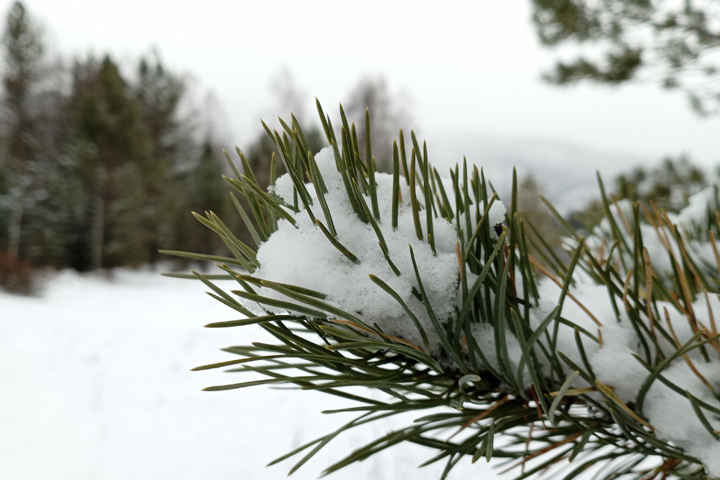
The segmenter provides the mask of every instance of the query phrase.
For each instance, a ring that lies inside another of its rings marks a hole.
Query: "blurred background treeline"
[[[83,271],[150,264],[169,258],[158,253],[159,248],[213,254],[225,248],[216,236],[198,224],[189,212],[213,211],[226,220],[229,227],[236,231],[238,215],[228,215],[233,207],[223,175],[227,168],[222,149],[226,140],[218,137],[223,119],[191,94],[190,76],[168,69],[157,49],[141,55],[130,65],[122,65],[109,54],[57,59],[47,54],[43,32],[23,3],[15,2],[9,10],[2,35],[2,95],[0,101],[0,283],[11,289],[26,289],[32,267],[68,268]],[[379,146],[392,147],[389,139],[408,115],[391,97],[383,78],[361,78],[345,107],[350,118],[361,120],[367,107],[371,108],[378,137],[377,156],[391,158]],[[269,159],[275,146],[264,133],[248,143],[246,157],[262,184],[269,183]],[[281,107],[290,111],[300,109],[299,93],[289,72],[282,71],[272,86]],[[305,133],[314,148],[321,148],[320,130],[312,129]],[[238,230],[241,239],[248,233]]]
[[[160,248],[214,254],[225,251],[217,237],[197,223],[189,212],[214,211],[243,239],[248,234],[239,226],[223,175],[229,171],[221,148],[228,147],[224,117],[212,101],[199,100],[191,75],[168,68],[157,48],[121,61],[111,55],[91,53],[69,57],[49,53],[44,31],[21,1],[11,4],[3,25],[0,64],[0,287],[27,291],[31,270],[42,268],[85,271],[150,264],[169,259],[157,253]],[[624,22],[634,25],[634,10],[609,20],[595,10],[580,8],[585,3],[554,0],[532,0],[534,25],[541,42],[549,47],[568,42],[604,41],[608,51],[595,59],[581,56],[558,64],[544,76],[549,82],[563,85],[587,81],[617,85],[634,79],[649,68],[664,69],[663,87],[682,90],[683,72],[694,70],[701,52],[717,44],[702,44],[693,52],[692,34],[714,42],[720,38],[699,21],[684,27],[683,18],[698,17],[697,12],[684,10],[674,21],[659,27],[662,34],[684,28],[689,47],[683,49],[660,35],[652,58],[637,53],[649,47],[631,45],[631,29],[612,30]],[[710,183],[713,177],[682,154],[649,166],[639,166],[605,182],[614,198],[651,201],[670,211],[681,209],[688,197]],[[392,94],[382,76],[360,78],[343,104],[348,117],[357,125],[357,137],[364,138],[364,109],[372,111],[373,149],[380,170],[389,171],[392,141],[401,126],[408,130],[413,124],[408,101]],[[553,244],[559,244],[557,222],[537,198],[544,192],[544,176],[521,171],[519,209],[533,229]],[[315,115],[302,109],[307,103],[289,71],[281,71],[271,86],[277,105],[273,113],[295,113],[304,126]],[[262,185],[268,185],[273,142],[262,132],[244,143],[246,158]],[[690,105],[703,116],[716,111],[716,71],[707,71],[708,89],[689,89]],[[568,220],[580,228],[591,228],[600,219],[601,203],[565,206]],[[310,127],[305,133],[315,150],[324,144],[319,129]],[[230,152],[233,159],[239,164],[237,153]]]
[[[226,204],[217,138],[213,137],[211,123],[189,99],[186,77],[166,68],[158,51],[139,56],[131,71],[124,72],[110,55],[87,55],[81,58],[49,58],[42,32],[22,3],[14,3],[7,16],[2,37],[2,100],[0,116],[0,250],[9,258],[16,258],[37,267],[72,268],[80,271],[156,262],[158,247],[211,251],[216,247],[188,220],[188,210],[225,210]]]

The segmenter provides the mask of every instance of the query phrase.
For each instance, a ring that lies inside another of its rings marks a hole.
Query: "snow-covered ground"
[[[302,444],[335,429],[351,417],[323,415],[320,410],[350,406],[348,401],[314,392],[284,390],[259,387],[222,392],[201,392],[202,387],[239,381],[239,376],[215,371],[189,372],[192,367],[230,358],[218,348],[261,340],[263,331],[255,326],[231,329],[203,329],[205,323],[236,318],[232,311],[205,295],[199,282],[164,278],[153,272],[116,271],[113,279],[62,272],[49,281],[40,297],[30,298],[0,293],[0,479],[140,479],[225,479],[244,480],[285,478],[293,459],[266,469],[266,463]],[[331,475],[332,479],[438,479],[444,463],[416,469],[433,452],[420,446],[402,445]],[[323,468],[401,423],[389,422],[342,434],[291,477],[298,479],[316,479]],[[495,478],[483,460],[473,465],[465,458],[450,475],[450,479]]]

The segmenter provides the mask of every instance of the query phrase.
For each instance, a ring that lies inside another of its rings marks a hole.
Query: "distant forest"
[[[137,60],[134,73],[125,76],[111,55],[69,59],[47,58],[42,33],[22,3],[16,2],[8,11],[2,41],[2,94],[0,116],[0,251],[38,266],[86,270],[155,262],[159,259],[158,247],[213,252],[218,246],[195,225],[189,210],[226,210],[227,198],[217,146],[208,121],[198,120],[198,107],[189,103],[186,78],[166,68],[156,51]]]
[[[226,249],[213,234],[199,224],[189,213],[211,211],[222,217],[241,239],[245,234],[232,219],[239,218],[222,175],[227,165],[211,120],[190,97],[187,77],[167,68],[157,50],[139,57],[131,72],[124,72],[111,55],[48,59],[41,29],[22,2],[15,2],[8,11],[2,36],[0,122],[0,264],[9,259],[37,267],[68,268],[84,271],[152,263],[168,258],[157,253],[160,248],[214,254]],[[393,136],[404,114],[392,102],[383,79],[361,79],[346,106],[349,118],[363,118],[366,106],[374,112],[374,135]],[[249,163],[260,177],[268,168],[274,144],[264,134],[251,142],[245,153]],[[291,97],[295,94],[291,81],[276,91],[279,97]],[[310,130],[307,134],[314,146],[320,148],[320,132]],[[297,99],[281,98],[282,103],[297,103]],[[236,153],[232,152],[234,160],[240,163]]]

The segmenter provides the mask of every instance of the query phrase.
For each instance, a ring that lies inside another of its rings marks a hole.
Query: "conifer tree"
[[[404,105],[398,103],[398,99],[393,97],[384,78],[377,78],[363,77],[356,85],[350,95],[347,104],[347,116],[356,126],[356,135],[360,143],[360,151],[364,153],[366,148],[364,143],[366,127],[365,120],[365,114],[368,109],[373,112],[372,137],[374,141],[372,152],[376,162],[378,171],[388,173],[392,171],[392,140],[396,132],[409,122],[409,114]]]
[[[527,226],[527,236],[529,252],[536,257],[540,257],[539,253],[544,247],[543,242],[559,254],[564,255],[560,248],[561,234],[557,223],[540,199],[544,195],[533,174],[528,174],[520,181],[518,189],[518,214]]]
[[[142,228],[142,215],[146,189],[142,179],[158,174],[151,160],[151,143],[142,122],[140,105],[132,95],[116,64],[107,55],[100,63],[92,59],[75,65],[72,105],[73,119],[76,131],[77,151],[81,153],[81,173],[87,187],[88,196],[90,261],[92,268],[97,269],[118,264],[143,262],[147,257],[147,251],[142,247],[147,235]]]
[[[188,93],[186,77],[167,69],[158,51],[142,56],[133,75],[125,78],[112,59],[76,59],[72,68],[66,68],[61,58],[44,57],[41,32],[22,3],[16,2],[10,7],[3,36],[3,92],[0,113],[0,248],[38,265],[75,268],[79,270],[135,264],[155,260],[160,245],[194,249],[195,227],[181,213],[196,206],[190,201],[196,186],[192,175],[200,161],[208,120],[198,120],[197,109]]]
[[[157,259],[157,251],[160,246],[170,244],[172,238],[177,238],[189,233],[174,231],[183,226],[174,223],[187,203],[180,200],[177,191],[186,187],[183,183],[188,171],[194,166],[200,146],[195,131],[198,125],[189,118],[193,112],[186,103],[187,86],[184,78],[166,68],[158,52],[154,51],[140,59],[138,67],[138,76],[137,83],[133,88],[141,108],[143,124],[149,138],[150,146],[149,172],[143,179],[146,188],[144,211],[144,230],[147,236],[147,255],[151,263]]]
[[[202,212],[211,211],[227,217],[229,210],[229,200],[227,184],[222,179],[223,172],[219,162],[219,157],[209,140],[205,140],[199,163],[192,178],[195,183],[195,194],[191,198],[194,211]],[[218,237],[206,229],[202,229],[197,232],[196,248],[198,252],[208,254],[218,254],[223,251],[223,244]],[[184,216],[187,217],[187,210]]]
[[[11,7],[7,17],[5,29],[2,39],[4,63],[3,82],[4,90],[3,105],[5,122],[3,129],[5,160],[0,165],[5,174],[5,189],[4,193],[9,212],[7,224],[7,250],[13,258],[19,255],[22,236],[22,224],[29,192],[37,178],[37,165],[39,145],[37,91],[41,73],[44,49],[39,28],[30,17],[24,5],[17,0]]]

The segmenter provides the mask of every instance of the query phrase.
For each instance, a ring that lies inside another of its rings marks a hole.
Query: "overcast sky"
[[[259,127],[258,118],[276,115],[269,84],[280,68],[290,69],[299,87],[308,95],[307,111],[313,112],[312,100],[316,95],[328,111],[344,100],[361,75],[385,75],[391,90],[411,97],[414,128],[428,139],[428,144],[441,144],[448,131],[462,132],[469,136],[500,137],[508,140],[537,139],[570,143],[649,160],[684,152],[706,167],[720,161],[720,118],[702,119],[692,114],[683,95],[667,92],[654,85],[638,85],[614,89],[591,85],[574,88],[557,88],[542,83],[539,72],[552,64],[553,52],[541,49],[531,26],[529,0],[419,2],[366,0],[362,2],[318,1],[156,0],[28,0],[26,6],[44,25],[53,49],[66,54],[109,51],[122,60],[128,60],[156,45],[172,70],[193,73],[201,89],[213,91],[227,114],[230,140],[246,146]]]

